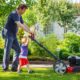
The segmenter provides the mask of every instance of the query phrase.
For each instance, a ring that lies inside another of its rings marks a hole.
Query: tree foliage
[[[23,16],[23,18],[25,22],[29,27],[33,25],[37,22],[36,16],[32,10],[28,9]]]
[[[71,3],[66,0],[57,0],[59,1],[55,0],[38,0],[36,5],[34,5],[34,10],[36,13],[37,19],[40,23],[41,21],[41,24],[46,25],[50,23],[51,22],[55,21],[59,21],[61,23],[59,24],[65,25],[71,22],[74,16],[75,9],[74,8],[72,4],[73,3]]]

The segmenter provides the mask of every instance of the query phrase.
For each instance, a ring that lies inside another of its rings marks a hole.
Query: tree
[[[60,0],[59,5],[58,3],[59,8],[58,12],[59,10],[60,19],[58,20],[60,20],[62,25],[63,25],[65,31],[63,32],[67,32],[67,28],[68,28],[70,23],[72,23],[72,21],[74,18],[75,13],[76,9],[74,7],[72,3],[68,2],[65,0]]]
[[[4,25],[6,21],[7,17],[11,11],[15,9],[20,2],[22,0],[8,0],[10,1],[6,0],[1,0],[0,7],[0,27],[1,29]]]
[[[66,24],[68,26],[69,22],[70,24],[72,20],[73,19],[75,10],[72,4],[72,3],[69,2],[65,0],[57,0],[59,1],[55,0],[38,0],[37,3],[38,4],[35,4],[33,8],[34,8],[35,13],[37,17],[38,22],[39,22],[43,25],[45,26],[49,24],[50,22],[57,21],[62,25],[64,26],[62,27],[66,28]]]
[[[36,16],[33,11],[32,9],[28,9],[23,16],[23,18],[25,22],[29,27],[33,25],[37,22]]]

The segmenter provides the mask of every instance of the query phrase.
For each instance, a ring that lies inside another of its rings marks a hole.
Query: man
[[[28,7],[24,4],[20,4],[16,10],[10,13],[10,16],[9,14],[8,19],[3,31],[3,34],[5,34],[5,46],[4,50],[3,63],[3,70],[6,71],[8,70],[9,64],[9,60],[10,52],[11,48],[14,49],[16,54],[13,60],[12,65],[11,71],[12,69],[12,71],[16,71],[17,69],[18,63],[18,59],[20,52],[20,48],[16,35],[17,37],[17,32],[19,27],[28,32],[29,33],[31,33],[29,29],[24,23],[21,15],[25,13],[25,12]]]

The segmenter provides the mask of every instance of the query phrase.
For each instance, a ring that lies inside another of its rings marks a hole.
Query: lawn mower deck
[[[66,69],[66,72],[69,73],[76,72],[80,72],[80,57],[76,56],[69,56],[68,58],[69,62],[68,60],[69,64]]]

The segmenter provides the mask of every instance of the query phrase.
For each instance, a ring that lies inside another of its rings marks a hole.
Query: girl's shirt
[[[23,44],[21,46],[21,52],[19,58],[27,58],[28,52],[28,46]]]

